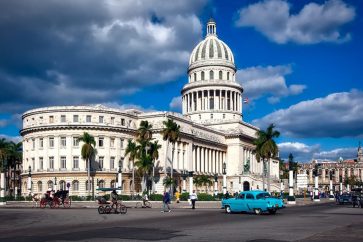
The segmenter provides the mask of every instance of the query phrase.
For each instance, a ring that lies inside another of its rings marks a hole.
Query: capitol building
[[[232,51],[224,42],[217,37],[216,24],[212,19],[207,22],[206,37],[194,49],[190,56],[188,71],[188,82],[181,91],[182,99],[182,114],[171,112],[143,112],[134,109],[124,110],[97,105],[91,106],[59,106],[31,109],[22,115],[23,127],[21,133],[23,140],[22,196],[28,194],[30,187],[32,193],[44,193],[48,188],[69,189],[71,195],[87,196],[87,187],[91,185],[91,189],[115,187],[120,164],[122,177],[122,194],[130,194],[132,185],[132,163],[124,152],[129,139],[136,140],[136,133],[141,121],[148,121],[152,126],[153,138],[162,145],[155,165],[159,167],[158,171],[160,178],[155,185],[155,192],[160,193],[164,191],[163,181],[164,171],[170,172],[171,160],[173,160],[173,175],[177,180],[177,191],[183,191],[183,178],[189,189],[194,189],[192,179],[199,175],[208,175],[216,179],[218,192],[222,192],[224,169],[226,174],[226,189],[231,192],[263,188],[263,179],[264,169],[269,169],[269,173],[270,191],[280,191],[279,164],[277,160],[270,160],[265,168],[262,162],[256,160],[254,153],[255,146],[253,144],[258,128],[243,121],[242,110],[243,87],[236,81],[236,68]],[[87,183],[87,166],[81,155],[82,142],[77,141],[86,132],[95,137],[97,153],[91,164],[91,184]],[[180,138],[175,145],[174,152],[170,148],[166,151],[166,141],[163,140],[161,132],[164,127],[163,122],[170,119],[180,125]],[[135,185],[136,192],[141,193],[140,178],[136,176]],[[199,192],[214,192],[214,184],[210,188],[198,187]],[[29,166],[31,170],[31,186],[27,183]],[[188,177],[182,176],[189,173]]]

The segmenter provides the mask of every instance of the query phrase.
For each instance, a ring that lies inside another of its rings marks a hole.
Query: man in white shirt
[[[193,190],[193,191],[190,195],[190,199],[192,203],[192,209],[195,209],[195,203],[197,199],[197,193],[196,195],[195,190]]]

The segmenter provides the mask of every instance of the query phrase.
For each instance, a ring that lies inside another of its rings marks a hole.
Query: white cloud
[[[301,44],[312,44],[322,42],[343,42],[350,39],[350,34],[341,30],[341,27],[354,19],[355,15],[355,11],[354,7],[350,6],[339,0],[329,0],[320,5],[316,3],[309,3],[304,6],[301,11],[295,14],[291,14],[291,6],[287,1],[281,0],[266,0],[261,2],[255,3],[239,10],[239,18],[235,24],[240,27],[253,27],[273,41],[282,44],[289,42],[293,42]]]
[[[303,162],[309,162],[314,159],[323,160],[337,161],[341,157],[344,159],[355,159],[357,156],[357,148],[340,148],[331,150],[323,151],[321,150],[320,145],[316,144],[317,145],[307,145],[303,143],[297,142],[286,142],[278,144],[280,152],[280,157],[285,160],[287,160],[290,153],[294,155],[294,161]]]
[[[114,108],[122,110],[135,109],[144,112],[151,112],[158,111],[152,106],[146,108],[139,105],[131,104],[120,104],[116,102],[109,102],[100,104],[110,108]],[[97,105],[96,103],[95,105]]]
[[[276,128],[285,136],[290,137],[332,137],[336,138],[345,137],[356,137],[363,136],[363,92],[358,90],[352,90],[349,92],[334,93],[322,98],[318,98],[311,100],[303,101],[291,106],[286,109],[281,109],[267,115],[260,119],[253,120],[252,123],[260,127],[265,127],[272,123],[276,124]]]
[[[176,97],[173,97],[173,98],[169,104],[170,109],[176,111],[181,112],[182,110],[182,97],[180,96]]]
[[[292,73],[291,65],[280,65],[276,66],[266,66],[268,67],[258,66],[237,70],[237,79],[240,83],[244,89],[244,95],[252,100],[257,99],[265,95],[269,96],[268,101],[271,103],[276,103],[280,101],[280,98],[285,97],[292,95],[297,95],[303,92],[306,87],[305,85],[301,85],[293,84],[289,86],[286,84],[286,80],[285,76]]]
[[[7,126],[8,124],[8,120],[2,119],[0,121],[0,128],[3,127]]]

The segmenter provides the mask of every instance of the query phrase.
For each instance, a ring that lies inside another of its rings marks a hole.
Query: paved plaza
[[[161,213],[160,208],[146,209],[140,209],[130,208],[126,215],[115,214],[99,215],[95,209],[76,208],[70,209],[42,209],[20,208],[6,208],[0,209],[0,218],[2,222],[0,226],[0,241],[101,241],[105,242],[112,241],[200,241],[363,241],[363,229],[362,225],[363,209],[351,207],[347,205],[341,206],[330,203],[322,203],[303,206],[293,206],[280,211],[275,215],[263,215],[259,216],[247,214],[225,214],[223,210],[206,208],[194,210],[182,208],[176,208],[170,213]]]

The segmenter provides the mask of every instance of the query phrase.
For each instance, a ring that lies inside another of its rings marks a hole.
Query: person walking
[[[192,205],[192,209],[195,209],[195,203],[197,199],[197,194],[196,194],[194,189],[191,195],[190,193],[190,198]]]
[[[170,205],[169,207],[170,199],[170,194],[168,192],[164,192],[163,199],[163,210],[160,212],[166,212],[165,208],[167,207],[169,209],[166,211],[171,212]]]

